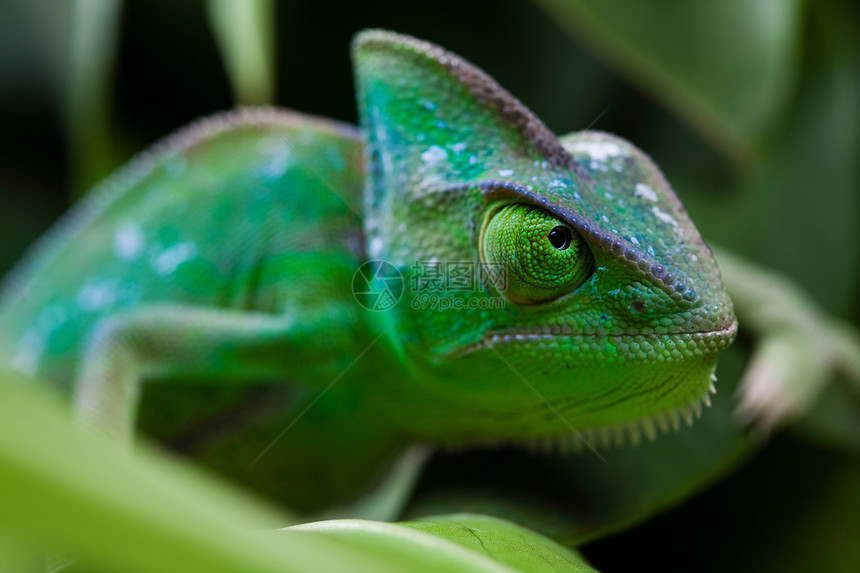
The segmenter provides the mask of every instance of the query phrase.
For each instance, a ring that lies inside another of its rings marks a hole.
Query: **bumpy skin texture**
[[[413,440],[472,441],[490,438],[523,439],[575,435],[587,428],[650,433],[688,413],[708,394],[717,357],[734,337],[736,322],[713,258],[661,173],[643,153],[622,139],[588,131],[557,139],[537,118],[481,71],[436,46],[387,32],[360,33],[353,46],[363,143],[352,128],[285,112],[249,109],[205,120],[170,138],[103,185],[51,232],[8,280],[0,304],[0,350],[16,368],[71,392],[78,417],[114,436],[131,436],[143,381],[200,381],[223,387],[265,380],[289,381],[297,389],[291,411],[278,420],[299,420],[274,453],[291,461],[282,486],[318,490],[320,500],[368,479],[379,465]],[[380,313],[360,308],[351,291],[354,273],[365,260],[389,261],[405,278],[401,302]],[[485,268],[502,268],[502,273],[479,272],[471,283],[441,280],[431,293],[458,308],[427,307],[422,272]]]
[[[550,435],[581,428],[616,425],[653,416],[656,424],[668,424],[664,412],[685,412],[708,392],[717,355],[733,338],[736,326],[731,304],[722,287],[714,259],[663,176],[645,155],[618,137],[585,132],[557,140],[536,117],[479,70],[433,45],[382,32],[361,34],[354,47],[363,130],[366,135],[370,176],[365,224],[371,258],[387,259],[408,272],[412,261],[478,261],[485,220],[503,204],[524,203],[542,208],[581,236],[594,257],[593,270],[581,284],[554,299],[536,304],[509,303],[497,310],[479,300],[498,295],[492,284],[465,294],[473,300],[463,308],[431,313],[405,305],[396,307],[389,316],[394,341],[418,374],[424,396],[437,396],[452,419],[469,418],[471,435],[517,437]],[[461,439],[460,423],[440,430]]]

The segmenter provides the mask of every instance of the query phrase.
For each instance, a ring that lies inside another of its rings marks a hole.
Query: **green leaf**
[[[509,522],[485,516],[471,515],[448,515],[426,518],[430,521],[407,522],[400,525],[361,520],[334,520],[295,526],[286,531],[312,533],[364,551],[371,551],[399,570],[416,573],[444,571],[448,573],[495,573],[590,572],[594,571],[575,553],[541,536]]]
[[[447,539],[462,546],[484,554],[519,571],[542,572],[574,571],[579,572],[595,572],[577,552],[564,547],[547,538],[513,523],[493,517],[473,514],[454,514],[450,515],[427,517],[420,521],[404,522],[402,525],[440,537]]]
[[[784,107],[796,74],[795,64],[802,4],[799,0],[672,0],[539,0],[542,5],[603,57],[633,80],[651,90],[658,98],[677,110],[735,156],[750,152],[761,135]]]
[[[370,571],[398,571],[370,550],[345,546],[321,536],[294,535],[270,530],[291,522],[291,518],[185,465],[165,458],[143,447],[132,457],[71,423],[57,403],[51,403],[32,382],[4,372],[0,377],[0,533],[0,563],[23,563],[18,545],[47,547],[104,570],[137,572],[204,571],[210,573],[365,570]]]
[[[745,174],[731,194],[726,193],[720,202],[695,192],[697,187],[708,182],[689,180],[676,186],[703,236],[785,274],[807,292],[828,312],[856,317],[856,296],[860,271],[860,202],[857,158],[860,154],[860,69],[860,27],[848,8],[833,2],[811,3],[808,8],[809,19],[802,78],[784,121],[771,133],[761,162]],[[664,165],[667,174],[672,180],[674,168]]]
[[[244,105],[273,103],[275,80],[274,74],[275,48],[275,4],[270,0],[248,0],[237,2],[230,0],[208,0],[208,7],[211,23],[231,84],[236,102]]]
[[[111,118],[112,107],[111,90],[117,48],[122,0],[75,0],[71,5],[71,41],[69,56],[71,73],[68,74],[68,98],[67,119],[69,156],[74,174],[73,191],[76,196],[81,194],[115,167],[115,143],[112,139]]]
[[[554,571],[590,571],[577,555],[515,525],[476,516],[448,518],[448,522],[404,526],[361,520],[320,522],[278,531],[270,529],[291,519],[183,464],[165,458],[143,447],[133,457],[70,422],[58,403],[52,403],[34,383],[7,372],[0,376],[0,563],[6,571],[33,571],[41,546],[70,557],[57,562],[72,561],[69,572],[90,569],[137,572],[204,571],[211,573],[370,571],[375,573],[420,572],[506,573],[547,571],[547,562],[556,565]],[[468,527],[476,532],[481,550],[462,536]]]

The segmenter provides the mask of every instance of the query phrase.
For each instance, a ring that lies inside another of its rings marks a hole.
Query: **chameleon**
[[[45,381],[66,396],[77,420],[123,445],[132,442],[145,389],[198,384],[211,394],[268,382],[291,390],[277,420],[283,429],[271,454],[289,461],[274,479],[302,510],[356,490],[412,443],[553,440],[578,448],[650,438],[696,415],[714,390],[716,359],[735,337],[737,322],[714,258],[659,168],[633,144],[605,132],[581,131],[557,138],[531,111],[477,67],[433,44],[387,31],[371,30],[357,34],[352,46],[360,127],[283,110],[247,107],[203,119],[160,142],[94,189],[41,239],[6,278],[0,296],[0,356],[22,374]],[[168,421],[173,410],[159,401],[152,416]]]

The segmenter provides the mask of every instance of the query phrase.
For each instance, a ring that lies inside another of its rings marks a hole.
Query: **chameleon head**
[[[733,339],[737,324],[712,255],[662,174],[646,155],[622,139],[593,131],[557,138],[533,114],[480,70],[434,45],[387,32],[371,31],[360,34],[354,44],[359,101],[370,173],[365,205],[369,258],[390,261],[407,277],[406,297],[382,317],[397,346],[416,368],[415,389],[429,416],[445,414],[472,421],[458,424],[457,432],[470,437],[545,437],[590,428],[666,420],[697,407],[710,391],[718,355]],[[432,436],[459,440],[463,435]]]

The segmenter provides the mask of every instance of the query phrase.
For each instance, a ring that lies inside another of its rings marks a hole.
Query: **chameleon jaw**
[[[632,421],[575,431],[569,434],[557,437],[521,442],[526,448],[551,453],[565,454],[570,452],[579,453],[597,448],[604,449],[623,447],[628,444],[635,446],[641,443],[643,439],[653,443],[660,434],[667,434],[671,431],[678,432],[682,427],[682,422],[691,427],[696,419],[701,417],[704,406],[709,408],[711,404],[710,394],[716,394],[716,376],[712,374],[709,385],[703,394],[686,406],[673,408]]]
[[[636,445],[644,440],[653,441],[659,434],[680,429],[685,422],[690,427],[696,417],[700,417],[704,406],[711,407],[710,395],[716,393],[714,370],[717,354],[733,341],[737,328],[737,321],[733,318],[721,328],[708,331],[646,335],[648,339],[655,344],[672,340],[694,337],[699,341],[691,351],[688,359],[710,362],[710,372],[702,372],[702,376],[673,401],[668,401],[637,418],[618,422],[609,420],[604,421],[580,419],[580,414],[573,413],[565,428],[557,426],[551,434],[523,439],[510,436],[506,438],[491,438],[487,435],[487,440],[469,441],[471,445],[486,443],[509,443],[535,450],[560,453],[574,452],[630,444]],[[626,343],[632,346],[632,338],[642,339],[644,335],[590,335],[515,333],[508,332],[487,335],[481,340],[453,354],[461,358],[483,349],[499,352],[495,347],[513,343],[523,345],[523,341],[536,342],[576,337],[582,340],[628,339]],[[686,360],[686,357],[669,356],[665,352],[654,363]],[[564,419],[568,417],[566,413],[556,414]],[[618,340],[617,344],[621,348],[625,343]],[[639,361],[633,356],[634,363]]]
[[[683,426],[692,427],[694,421],[702,415],[703,407],[711,407],[711,395],[717,392],[715,385],[717,378],[712,374],[708,386],[702,394],[686,406],[672,408],[642,418],[620,423],[582,429],[575,429],[567,434],[541,438],[521,439],[488,439],[475,441],[465,444],[448,446],[455,450],[464,447],[488,447],[510,445],[549,455],[558,455],[579,454],[600,449],[621,448],[628,445],[637,446],[644,441],[655,442],[659,435],[680,431]]]

